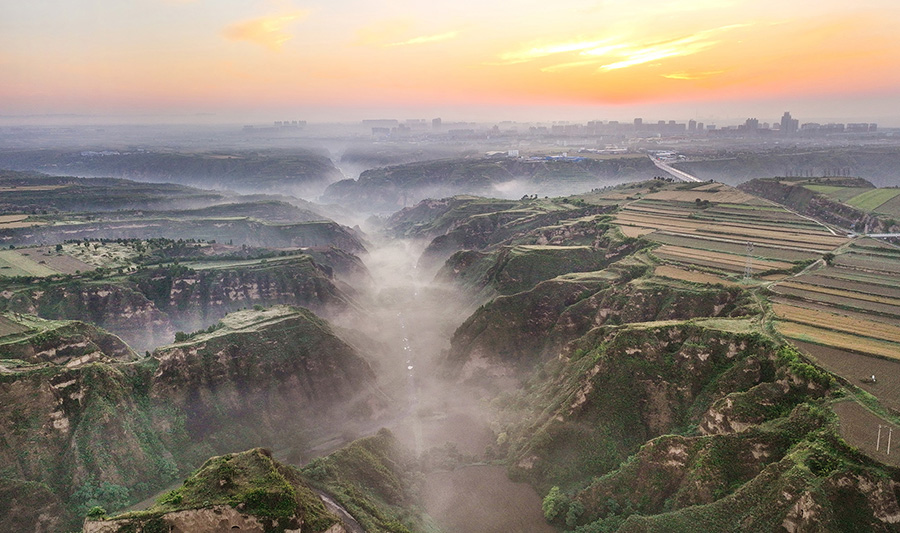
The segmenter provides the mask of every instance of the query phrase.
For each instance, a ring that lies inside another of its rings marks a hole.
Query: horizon
[[[2,121],[65,116],[109,118],[157,117],[233,123],[274,120],[286,116],[311,122],[345,122],[380,116],[445,118],[462,121],[629,120],[636,117],[684,120],[776,120],[786,109],[802,120],[863,121],[899,127],[900,47],[892,35],[900,20],[900,6],[887,0],[872,0],[861,6],[830,0],[822,2],[730,1],[644,2],[638,7],[620,0],[590,1],[574,0],[548,5],[511,1],[482,6],[466,0],[423,6],[409,0],[398,0],[386,6],[370,2],[346,0],[337,3],[280,1],[141,0],[125,3],[96,0],[87,5],[57,6],[32,3],[5,3],[0,9],[1,27],[0,77],[8,81],[0,90]]]

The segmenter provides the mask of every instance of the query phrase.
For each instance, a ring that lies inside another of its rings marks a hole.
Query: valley
[[[0,492],[0,529],[22,531],[153,532],[169,527],[202,532],[224,526],[263,531],[480,532],[735,531],[894,531],[900,521],[900,469],[876,431],[900,430],[898,248],[890,241],[859,234],[892,232],[892,192],[851,178],[759,179],[735,187],[719,182],[685,183],[653,176],[649,159],[639,157],[531,164],[466,159],[426,160],[401,152],[390,166],[363,171],[358,180],[312,180],[333,206],[300,199],[296,190],[266,181],[238,192],[153,183],[151,156],[115,179],[50,176],[27,171],[3,171],[0,222]],[[532,187],[547,181],[588,191],[574,195],[486,196],[511,175]],[[60,154],[7,154],[21,168],[67,162]],[[193,155],[188,160],[200,185],[205,172],[242,173]],[[125,164],[117,158],[90,167],[101,173]],[[319,153],[297,156],[321,163]]]

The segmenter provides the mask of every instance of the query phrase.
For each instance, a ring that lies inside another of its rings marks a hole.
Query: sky
[[[785,109],[802,118],[900,121],[900,3],[896,0],[497,0],[263,0],[0,0],[0,117],[61,114],[145,117],[212,116],[221,120],[282,119],[322,121],[388,117],[476,120],[625,119],[641,115],[647,120],[754,116],[763,121],[775,121]]]

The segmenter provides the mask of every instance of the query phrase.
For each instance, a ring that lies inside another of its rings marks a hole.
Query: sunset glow
[[[835,1],[670,1],[572,0],[542,4],[510,0],[488,3],[467,1],[428,3],[399,0],[387,4],[354,0],[333,1],[143,0],[127,2],[99,0],[84,3],[4,2],[0,10],[0,98],[3,115],[70,113],[245,113],[260,109],[355,111],[381,109],[441,110],[443,105],[460,109],[501,104],[516,107],[563,105],[602,110],[607,106],[697,105],[708,102],[764,102],[797,101],[812,94],[831,107],[845,103],[900,101],[900,42],[893,36],[900,22],[900,4],[886,0],[851,3]]]

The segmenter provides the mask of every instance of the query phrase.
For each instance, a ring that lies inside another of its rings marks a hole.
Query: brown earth
[[[816,361],[825,368],[875,396],[890,408],[900,411],[900,362],[881,358],[863,355],[832,347],[822,346],[795,340],[791,342],[805,353],[812,356]],[[875,374],[877,383],[872,383],[861,381]]]
[[[850,444],[858,448],[866,454],[876,460],[900,468],[900,426],[889,423],[876,415],[857,402],[851,400],[834,404],[833,409],[839,418],[842,437]],[[888,442],[889,436],[891,441],[888,454]],[[881,427],[879,444],[879,425]]]

